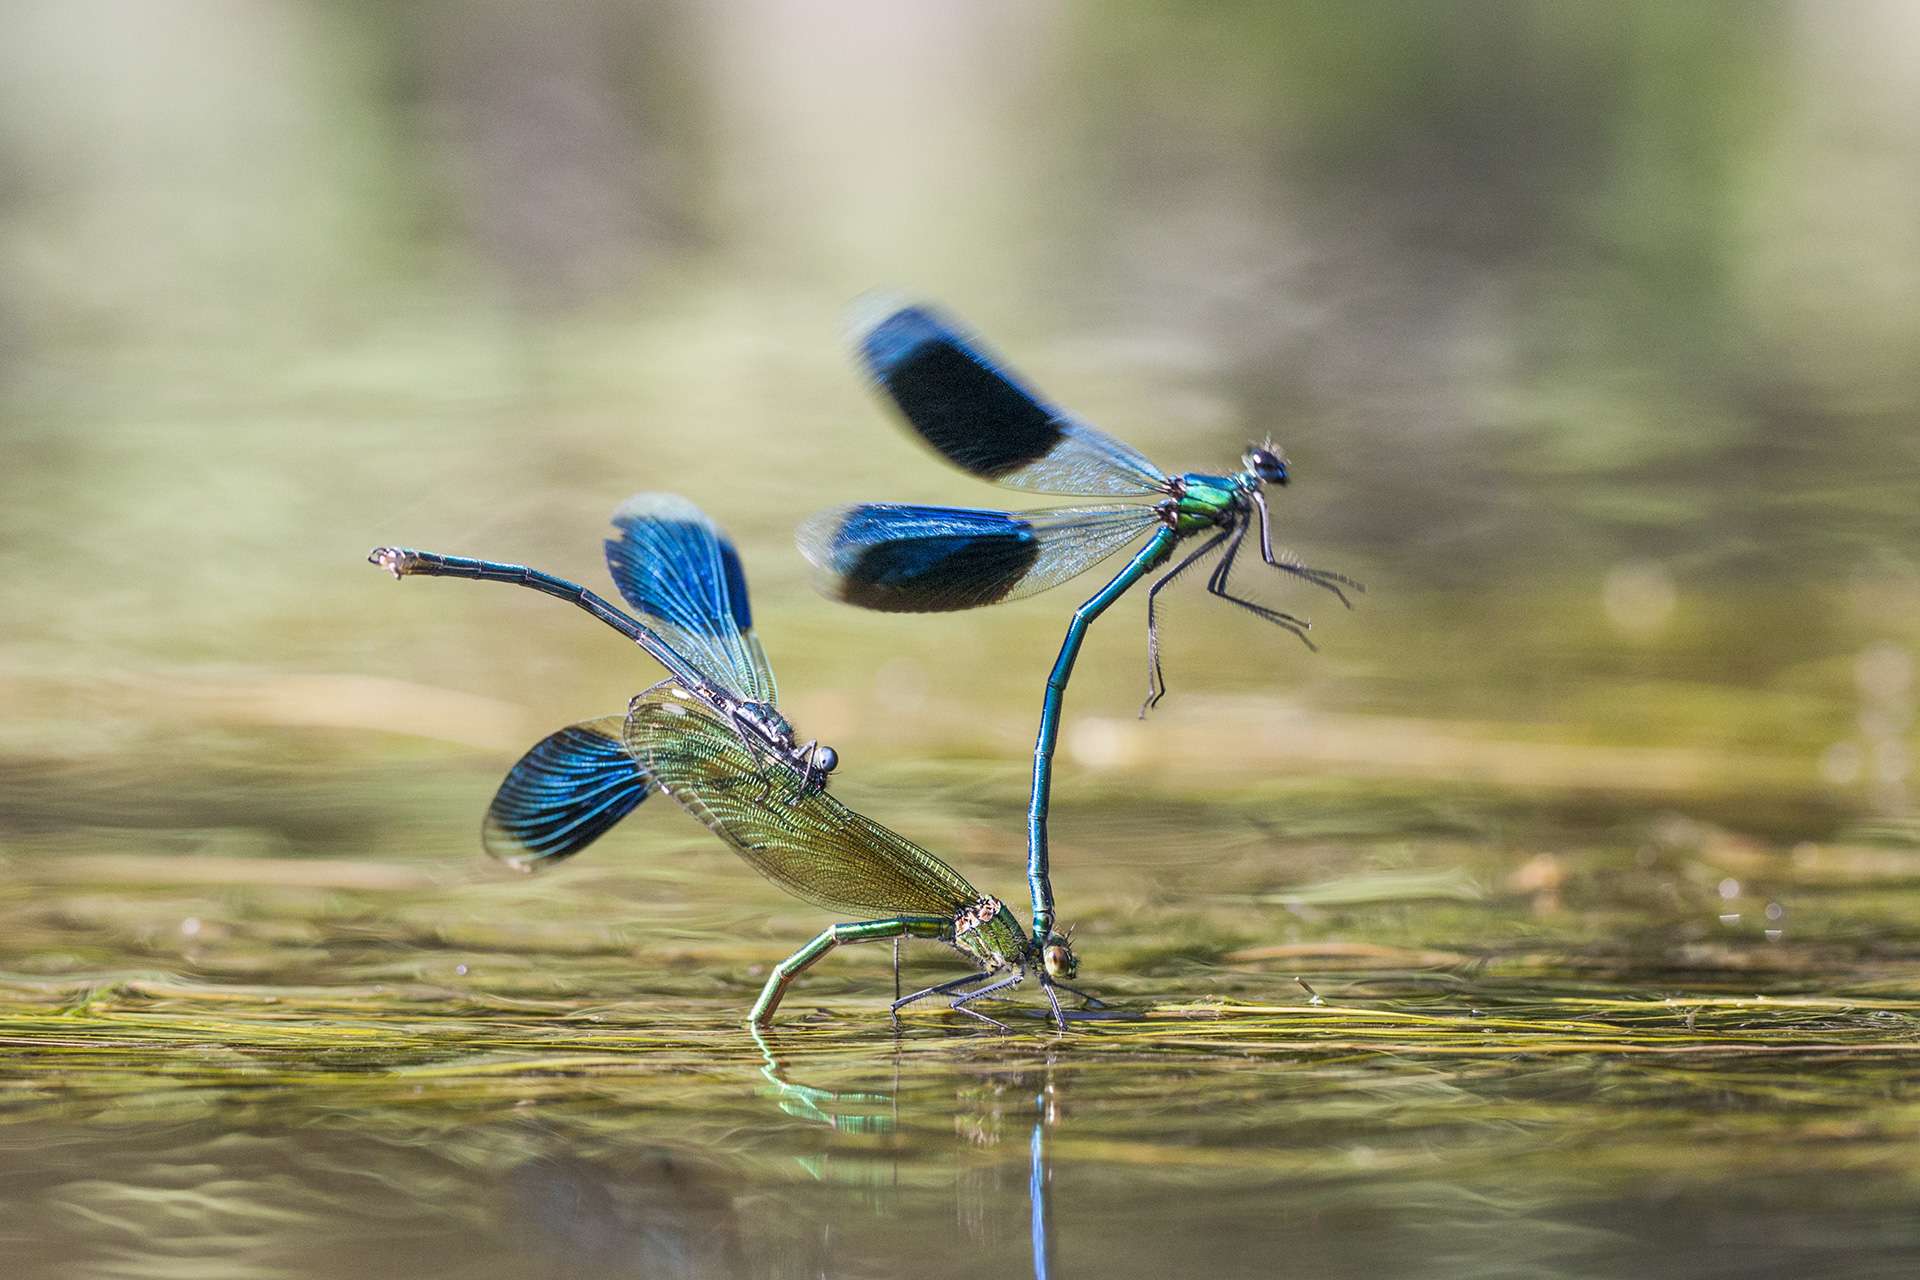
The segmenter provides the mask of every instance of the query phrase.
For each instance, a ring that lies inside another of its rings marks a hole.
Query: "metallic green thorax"
[[[1188,533],[1219,524],[1224,516],[1238,502],[1249,477],[1195,474],[1180,476],[1174,483],[1173,526],[1178,533]]]
[[[971,913],[963,912],[956,921],[953,945],[979,960],[984,968],[1018,967],[1028,964],[1041,965],[1041,960],[1011,911],[996,899],[987,896]]]

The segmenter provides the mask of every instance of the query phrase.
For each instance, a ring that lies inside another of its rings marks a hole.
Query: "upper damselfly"
[[[894,612],[956,611],[1028,596],[1076,576],[1128,546],[1138,545],[1125,568],[1076,611],[1048,681],[1037,740],[1029,825],[1029,875],[1036,935],[1046,936],[1053,922],[1046,830],[1052,761],[1065,689],[1088,625],[1137,581],[1171,561],[1176,544],[1195,538],[1199,543],[1158,577],[1148,590],[1148,689],[1142,716],[1167,692],[1160,661],[1157,607],[1160,592],[1217,553],[1206,583],[1207,592],[1297,636],[1311,648],[1307,620],[1238,594],[1230,575],[1252,533],[1264,564],[1330,592],[1347,606],[1360,584],[1339,573],[1312,568],[1274,550],[1266,488],[1289,483],[1289,464],[1270,442],[1248,447],[1239,472],[1168,474],[1132,447],[1048,404],[960,327],[932,308],[915,305],[888,310],[856,334],[859,360],[911,429],[952,463],[998,485],[1044,493],[1129,499],[1105,504],[1020,512],[877,503],[859,504],[819,513],[800,526],[798,543],[825,594],[861,607]]]

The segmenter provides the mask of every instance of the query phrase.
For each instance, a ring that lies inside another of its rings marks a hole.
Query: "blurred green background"
[[[1041,679],[1083,584],[1004,609],[934,619],[857,614],[812,595],[789,533],[813,509],[857,497],[1004,504],[913,445],[860,384],[840,333],[848,301],[875,286],[942,301],[1058,400],[1178,469],[1228,465],[1247,439],[1272,433],[1297,467],[1280,519],[1297,552],[1371,584],[1357,613],[1291,591],[1319,625],[1320,655],[1190,593],[1168,631],[1174,695],[1145,726],[1140,601],[1099,627],[1071,698],[1061,795],[1334,773],[1650,795],[1724,791],[1810,836],[1848,820],[1909,821],[1919,591],[1920,74],[1907,54],[1920,22],[1909,4],[982,5],[110,3],[14,7],[0,49],[0,560],[8,617],[0,647],[0,842],[27,855],[68,840],[338,854],[391,845],[393,792],[457,773],[448,810],[471,817],[516,751],[557,724],[617,709],[653,668],[559,605],[490,588],[385,581],[361,559],[379,541],[524,561],[597,584],[604,517],[631,491],[664,487],[694,496],[740,540],[795,722],[840,747],[856,804],[910,763],[970,760],[975,784],[1018,805]],[[472,826],[430,814],[404,843],[426,857],[470,855]]]

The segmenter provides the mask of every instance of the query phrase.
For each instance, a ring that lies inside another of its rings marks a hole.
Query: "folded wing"
[[[783,763],[769,763],[746,751],[733,731],[680,689],[667,687],[640,696],[630,707],[625,728],[627,746],[664,791],[767,878],[798,897],[830,910],[852,913],[859,918],[900,914],[950,915],[979,900],[979,893],[944,861],[892,831],[845,807],[824,791],[801,796],[798,773]]]

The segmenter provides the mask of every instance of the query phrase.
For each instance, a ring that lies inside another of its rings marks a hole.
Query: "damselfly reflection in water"
[[[892,1011],[932,996],[947,996],[953,1008],[1004,1030],[1004,1025],[970,1007],[974,1001],[1006,993],[1036,972],[1059,1026],[1066,1022],[1055,988],[1073,976],[1078,966],[1066,938],[1050,933],[1030,939],[999,900],[981,893],[938,857],[833,800],[824,788],[837,757],[816,743],[800,744],[777,706],[772,672],[752,628],[744,573],[737,552],[707,517],[683,498],[643,494],[614,517],[621,536],[606,541],[608,564],[623,595],[648,621],[636,620],[579,585],[523,566],[394,548],[377,548],[368,558],[398,575],[452,576],[513,583],[573,602],[646,649],[672,674],[632,700],[624,723],[613,716],[568,727],[540,742],[512,768],[489,807],[483,838],[489,851],[522,869],[555,863],[585,848],[657,789],[663,790],[774,883],[815,904],[869,917],[832,926],[775,968],[750,1015],[754,1025],[767,1024],[796,976],[838,945],[913,937],[942,940],[975,965],[975,973],[895,999]]]
[[[797,539],[827,595],[861,607],[892,612],[955,611],[1021,598],[1075,577],[1150,533],[1120,573],[1077,609],[1048,680],[1036,744],[1029,818],[1029,873],[1035,937],[1050,933],[1054,917],[1047,844],[1051,767],[1066,687],[1088,626],[1137,581],[1166,564],[1178,543],[1197,536],[1204,539],[1148,588],[1148,692],[1142,715],[1164,696],[1156,610],[1158,593],[1218,552],[1220,557],[1207,578],[1207,592],[1307,641],[1308,621],[1236,594],[1229,578],[1250,532],[1257,524],[1261,559],[1276,570],[1327,590],[1351,608],[1346,591],[1365,588],[1342,574],[1308,567],[1274,550],[1265,488],[1289,483],[1289,466],[1271,443],[1248,447],[1238,473],[1167,475],[1135,449],[1048,404],[956,325],[929,307],[909,306],[889,311],[857,335],[858,354],[872,380],[891,399],[908,426],[949,461],[978,477],[1012,488],[1050,494],[1125,497],[1134,501],[1024,512],[870,503],[821,512],[802,525]]]
[[[585,587],[525,566],[391,547],[375,548],[368,560],[400,576],[462,577],[524,586],[575,604],[644,649],[670,673],[668,680],[705,704],[753,752],[794,766],[796,796],[822,790],[838,754],[814,740],[803,744],[778,708],[773,670],[754,631],[744,571],[735,547],[702,511],[680,496],[644,493],[629,500],[612,517],[618,535],[603,542],[609,571],[621,595],[646,621],[633,618]],[[539,742],[511,769],[488,807],[482,840],[489,853],[521,869],[566,858],[589,845],[644,800],[652,784],[621,742],[621,717],[609,716],[566,727]]]
[[[971,1145],[992,1145],[1000,1140],[1001,1118],[1014,1113],[1002,1107],[1003,1100],[1031,1096],[1034,1108],[1032,1127],[1026,1143],[1026,1214],[1034,1280],[1047,1280],[1053,1264],[1051,1135],[1062,1116],[1053,1076],[1053,1059],[1050,1053],[1038,1081],[1023,1070],[1007,1074],[997,1067],[983,1077],[982,1086],[961,1088],[955,1098],[954,1128]],[[763,1058],[761,1073],[770,1086],[768,1092],[784,1114],[825,1126],[839,1134],[893,1138],[902,1126],[898,1056],[891,1092],[823,1088],[795,1080],[767,1037],[756,1028],[752,1033]],[[801,1165],[818,1178],[825,1163],[816,1157],[805,1157]],[[896,1161],[900,1149],[890,1142]]]

